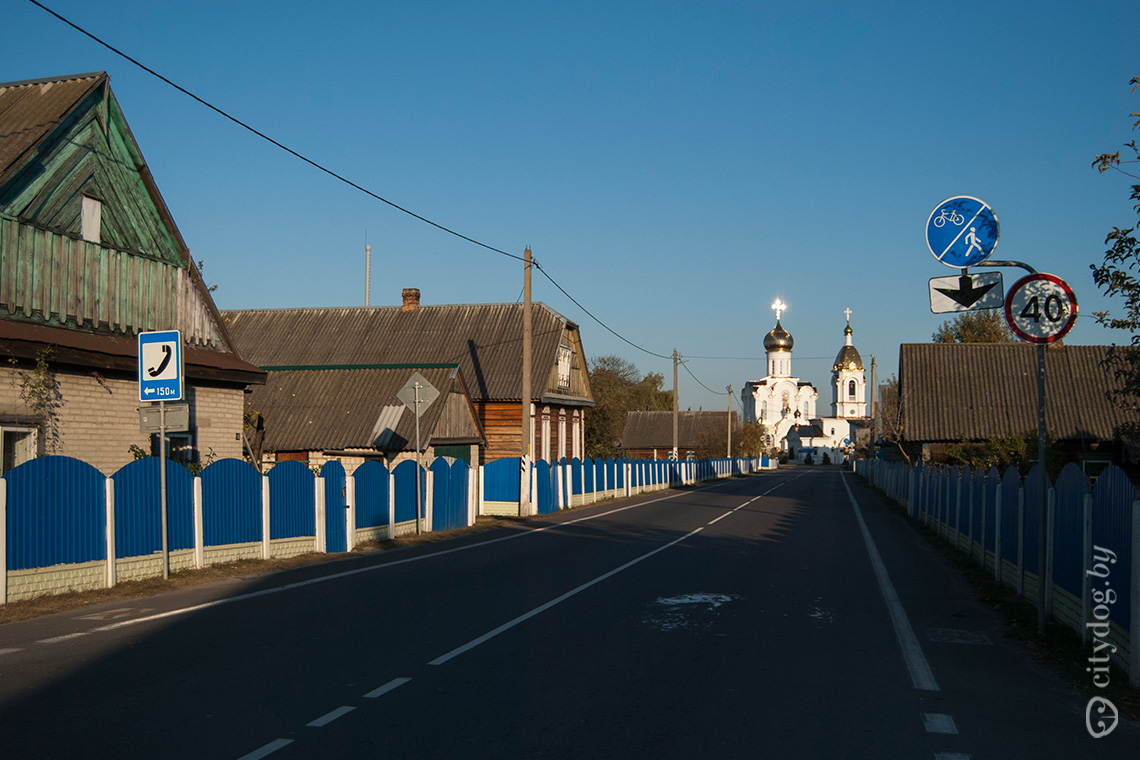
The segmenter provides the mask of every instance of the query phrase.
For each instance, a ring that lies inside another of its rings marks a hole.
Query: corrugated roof
[[[240,355],[257,366],[353,366],[387,364],[429,365],[441,363],[458,364],[472,398],[487,400],[518,400],[521,394],[522,304],[478,304],[474,305],[427,305],[408,312],[398,307],[325,308],[223,311],[223,316]],[[557,352],[565,330],[577,326],[544,304],[533,304],[532,387],[536,390],[531,398],[539,398],[557,359]]]
[[[483,436],[465,395],[457,366],[420,368],[288,370],[270,372],[265,385],[254,389],[247,400],[247,408],[260,412],[265,419],[265,450],[280,451],[376,448],[391,451],[413,449],[415,439],[415,416],[404,407],[396,395],[417,372],[439,391],[439,397],[420,414],[421,443],[426,445],[431,436],[453,440],[479,441]],[[452,419],[464,411],[466,419]],[[453,396],[461,396],[460,403],[454,403]]]
[[[1037,381],[1036,347],[1028,344],[933,343],[900,345],[899,381],[903,396],[903,419],[905,438],[917,442],[977,440],[1023,434],[1037,429]],[[1103,365],[1108,346],[1052,346],[1046,350],[1046,427],[1049,434],[1060,439],[1113,440],[1116,425],[1135,419],[1109,401],[1105,394],[1118,385]]]
[[[627,414],[622,439],[622,449],[630,450],[671,448],[673,444],[673,411],[632,411]],[[719,412],[687,411],[678,413],[678,446],[691,449],[699,446],[701,435],[706,431],[718,432],[727,428],[727,411]],[[737,414],[733,411],[733,423]]]
[[[65,119],[89,92],[107,81],[108,77],[103,71],[56,78],[0,83],[0,147],[0,184],[22,165],[28,153]]]

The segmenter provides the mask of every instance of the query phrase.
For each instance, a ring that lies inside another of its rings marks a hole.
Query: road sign
[[[189,403],[173,403],[165,406],[165,432],[186,432],[190,430],[189,419]],[[138,409],[139,415],[140,433],[154,434],[162,432],[160,424],[162,420],[162,413],[159,406],[145,406]]]
[[[439,391],[417,371],[397,394],[398,399],[402,401],[412,412],[418,414],[431,405],[439,397]],[[419,385],[418,393],[416,387],[417,383]],[[418,398],[418,410],[416,402]]]
[[[1021,339],[1030,343],[1043,344],[1058,341],[1074,326],[1078,311],[1075,295],[1067,283],[1055,275],[1042,273],[1025,276],[1012,286],[1006,297],[1004,309],[1007,322],[1014,333]]]
[[[1001,272],[988,272],[979,274],[964,274],[957,277],[933,278],[929,280],[930,306],[932,314],[968,311],[966,310],[995,309],[1002,308],[1004,303],[1003,277]]]
[[[929,249],[938,261],[950,267],[961,268],[977,265],[991,255],[996,247],[999,235],[999,225],[995,213],[984,201],[970,196],[956,196],[943,201],[931,213],[926,226],[926,238]]]
[[[143,332],[138,335],[139,375],[139,401],[177,401],[183,398],[183,377],[180,331]]]

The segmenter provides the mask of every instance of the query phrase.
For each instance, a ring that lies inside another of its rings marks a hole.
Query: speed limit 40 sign
[[[1074,325],[1078,310],[1075,294],[1066,282],[1052,274],[1038,273],[1024,277],[1011,287],[1006,297],[1004,309],[1006,320],[1012,331],[1022,340],[1036,344],[1051,343],[1062,339]]]

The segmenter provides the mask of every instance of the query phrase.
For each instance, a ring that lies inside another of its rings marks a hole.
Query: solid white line
[[[589,588],[694,535],[702,531],[703,526],[670,542],[632,560],[551,600],[473,640],[429,662],[428,665],[440,665],[459,655],[464,653],[500,634]]]
[[[5,649],[0,649],[0,655],[10,654],[16,652],[23,651],[18,648],[7,648]]]
[[[364,698],[371,699],[377,698],[397,688],[410,681],[411,678],[401,677],[392,680],[380,687],[363,695]]]
[[[887,605],[889,613],[905,663],[915,689],[930,691],[941,691],[891,581],[857,503],[846,479],[841,477],[841,481],[846,489],[858,523],[883,597]]]
[[[292,739],[277,739],[252,752],[245,755],[237,760],[260,760],[279,749],[292,743]]]
[[[312,721],[305,726],[309,727],[322,727],[347,714],[356,709],[354,706],[342,706]]]

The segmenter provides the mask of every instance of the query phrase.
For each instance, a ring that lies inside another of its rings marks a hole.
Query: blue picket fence
[[[1030,604],[1037,605],[1040,576],[1044,575],[1046,613],[1089,639],[1089,623],[1110,622],[1114,661],[1130,672],[1135,683],[1140,683],[1140,611],[1134,603],[1133,587],[1140,588],[1140,504],[1139,492],[1126,473],[1115,465],[1104,470],[1092,486],[1077,464],[1067,464],[1053,484],[1046,478],[1047,527],[1046,566],[1042,574],[1038,559],[1040,483],[1036,466],[1023,479],[1015,469],[999,472],[873,461],[857,460],[854,471],[905,507],[913,519],[927,524],[993,574],[995,580],[1015,588]],[[1096,595],[1101,581],[1108,581],[1113,592],[1111,604],[1102,604],[1101,616],[1096,614]],[[1094,574],[1095,556],[1112,556],[1104,570],[1112,579]]]
[[[171,569],[182,569],[237,559],[291,556],[310,551],[349,552],[359,541],[393,536],[417,530],[455,530],[472,524],[477,504],[500,502],[517,509],[521,472],[518,458],[499,460],[482,469],[482,495],[474,492],[475,479],[467,463],[439,458],[425,470],[408,459],[390,471],[379,461],[366,462],[349,475],[339,461],[326,462],[318,476],[300,462],[280,462],[263,475],[243,460],[225,459],[211,463],[196,477],[178,463],[166,461],[167,548]],[[0,524],[7,528],[0,544],[0,603],[44,590],[43,584],[27,580],[35,569],[73,565],[82,582],[68,580],[71,569],[52,574],[64,578],[48,591],[104,584],[88,565],[99,562],[106,566],[105,585],[114,585],[122,572],[136,578],[161,572],[162,544],[159,459],[149,458],[133,461],[108,478],[84,461],[48,455],[13,468],[0,479]],[[542,515],[595,500],[749,471],[765,463],[756,460],[677,462],[578,459],[551,464],[539,461],[533,471],[531,496]],[[416,520],[416,472],[420,478],[420,521]],[[133,566],[120,570],[123,560],[139,560]]]

